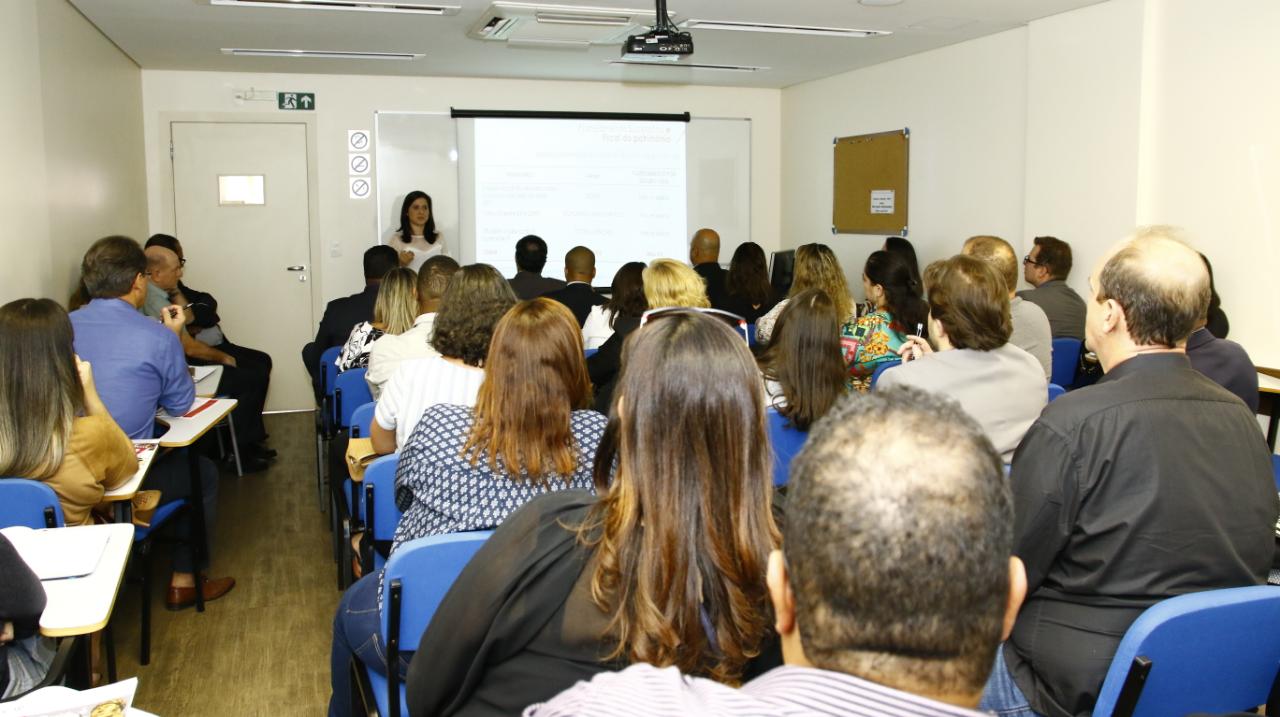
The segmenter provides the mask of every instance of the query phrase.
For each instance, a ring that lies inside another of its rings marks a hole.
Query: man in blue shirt
[[[163,325],[137,312],[147,297],[146,257],[139,243],[127,237],[113,236],[98,240],[87,251],[82,262],[82,282],[91,302],[70,314],[77,355],[93,364],[100,396],[115,422],[133,439],[154,438],[157,407],[175,416],[187,413],[195,399],[195,389],[177,333],[185,327],[182,308],[170,305],[162,312]],[[162,504],[190,497],[192,484],[185,450],[171,451],[152,466],[144,487],[162,491]],[[195,560],[189,545],[184,544],[174,547],[174,570],[166,606],[178,610],[195,604]],[[199,459],[207,545],[211,545],[217,490],[217,470],[210,460]],[[204,600],[218,599],[234,586],[234,578],[202,579]],[[191,521],[188,513],[178,520],[181,534],[189,534]]]

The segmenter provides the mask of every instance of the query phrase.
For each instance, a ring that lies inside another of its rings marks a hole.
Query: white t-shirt
[[[597,349],[613,335],[614,331],[609,322],[613,316],[613,312],[607,310],[601,305],[592,307],[582,327],[582,334],[585,349]]]
[[[434,243],[429,244],[424,236],[416,235],[411,237],[411,241],[407,244],[400,240],[400,235],[397,231],[389,244],[398,252],[409,251],[413,254],[413,258],[407,266],[417,272],[429,257],[440,254],[447,254],[443,237],[438,234]]]
[[[436,312],[418,315],[410,329],[399,335],[385,335],[370,345],[366,379],[375,400],[380,397],[382,388],[395,372],[403,361],[441,355],[430,344]]]
[[[484,379],[484,371],[479,368],[457,364],[442,357],[438,356],[404,361],[384,386],[376,405],[374,418],[382,429],[396,432],[397,447],[404,447],[422,415],[428,407],[440,403],[474,406],[479,388]]]

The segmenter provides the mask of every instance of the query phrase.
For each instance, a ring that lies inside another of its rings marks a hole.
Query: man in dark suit
[[[564,274],[568,283],[561,289],[545,294],[546,298],[553,299],[565,305],[571,310],[581,328],[592,308],[606,302],[605,298],[594,291],[591,284],[596,274],[594,253],[586,247],[576,246],[566,254]]]
[[[725,309],[725,278],[727,273],[718,262],[720,250],[720,238],[717,232],[708,228],[701,228],[693,235],[690,247],[690,264],[706,283],[708,300],[713,308]]]
[[[1244,348],[1236,342],[1216,337],[1207,329],[1207,316],[1186,341],[1186,354],[1193,368],[1237,396],[1256,414],[1259,409],[1258,372]]]
[[[315,339],[302,349],[302,358],[311,377],[317,398],[321,396],[320,378],[318,367],[320,356],[329,348],[342,345],[347,339],[353,327],[358,323],[372,320],[374,307],[381,280],[386,273],[399,266],[399,257],[394,249],[385,245],[377,245],[367,250],[363,257],[363,266],[366,285],[363,292],[329,302],[319,326]]]
[[[547,260],[548,249],[545,240],[535,235],[527,235],[519,240],[515,248],[516,275],[508,280],[511,287],[518,299],[525,300],[535,298],[564,287],[566,282],[541,275]]]

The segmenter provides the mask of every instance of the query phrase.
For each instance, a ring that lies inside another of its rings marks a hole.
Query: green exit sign
[[[278,105],[278,109],[283,110],[290,110],[307,111],[315,109],[315,93],[307,92],[277,92]]]

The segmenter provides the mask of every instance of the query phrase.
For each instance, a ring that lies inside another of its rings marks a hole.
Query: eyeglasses
[[[1023,264],[1031,264],[1037,266],[1042,266],[1044,262],[1035,261],[1037,260],[1032,259],[1030,255],[1026,255],[1023,259]]]
[[[731,312],[710,308],[688,307],[662,307],[648,310],[643,313],[640,320],[640,326],[657,319],[684,314],[702,314],[722,321],[749,343],[747,324],[744,318]]]
[[[184,258],[180,258],[179,261],[179,266],[181,267],[185,267],[186,262],[188,261]]]

